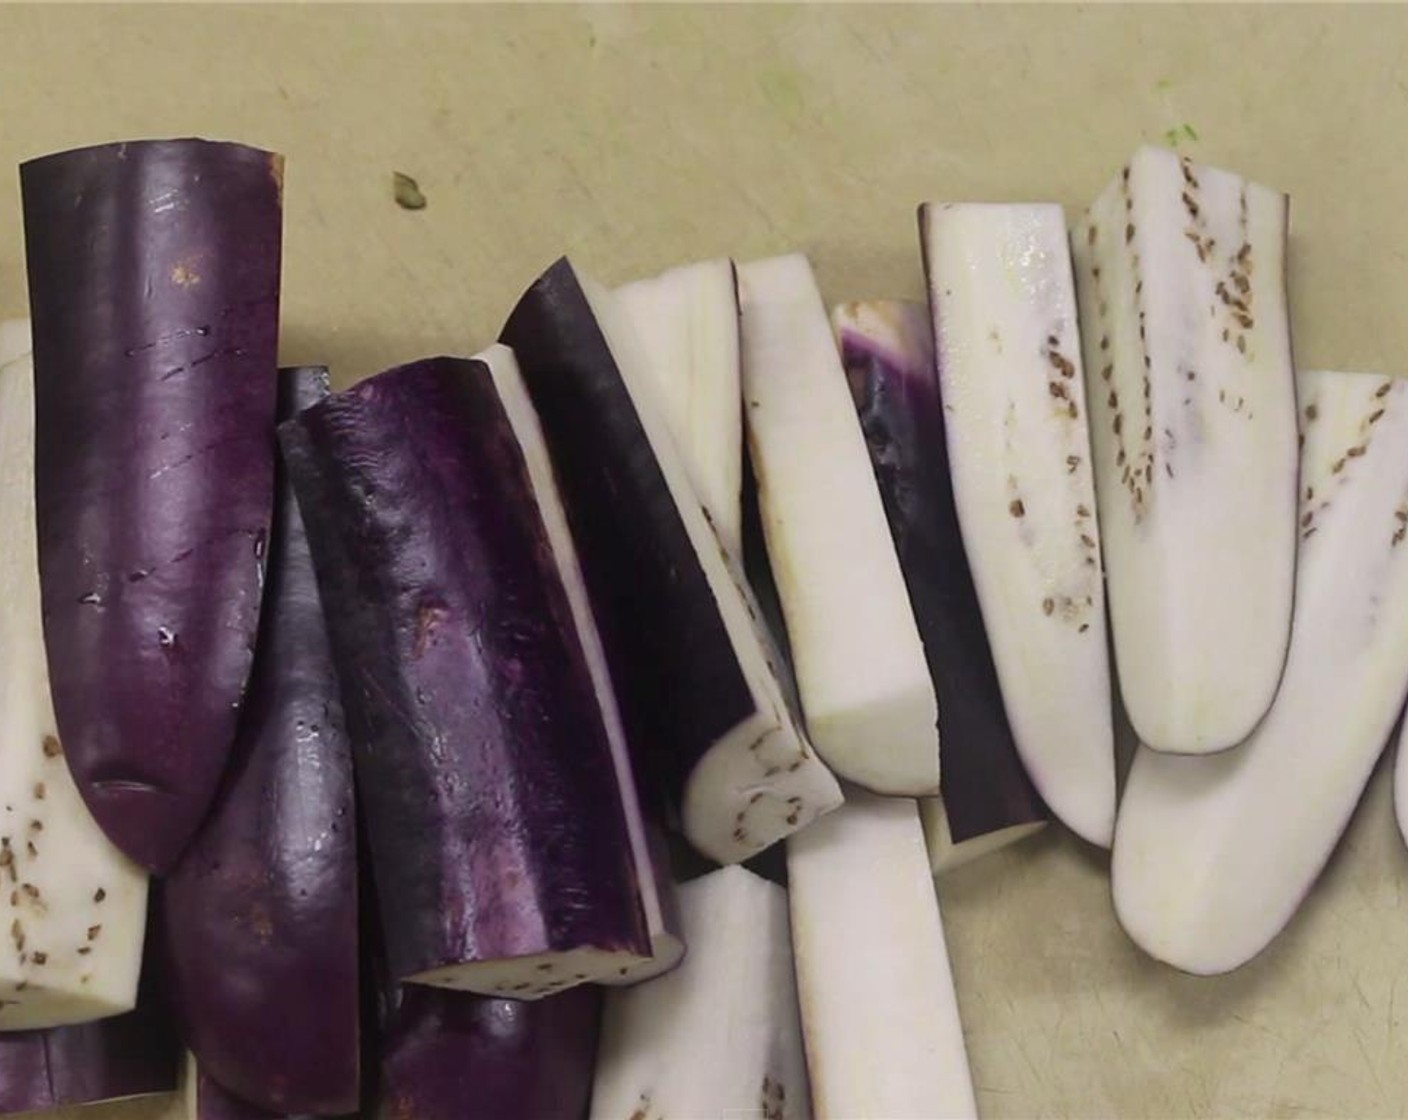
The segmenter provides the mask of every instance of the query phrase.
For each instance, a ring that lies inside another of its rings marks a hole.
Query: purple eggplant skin
[[[0,1115],[76,1106],[176,1091],[178,1081],[179,1043],[163,1002],[146,979],[136,1010],[121,1016],[91,1023],[40,1031],[0,1033]]]
[[[613,355],[570,261],[563,257],[539,277],[518,302],[501,333],[501,340],[514,350],[552,452],[560,488],[612,674],[622,698],[622,718],[645,780],[677,805],[692,769],[716,740],[754,713],[754,702],[702,569]]]
[[[940,792],[955,843],[1011,826],[1047,820],[1050,815],[1021,763],[1007,718],[958,522],[948,462],[939,382],[932,362],[894,351],[857,332],[846,331],[841,338],[842,357],[938,697],[940,738],[944,750]]]
[[[260,634],[253,671],[227,775],[208,819],[166,881],[161,897],[172,997],[185,1040],[204,1070],[239,1097],[274,1114],[343,1114],[355,1109],[359,1095],[358,873],[352,759],[311,553],[286,472],[279,471]],[[327,370],[307,367],[280,371],[278,416],[287,420],[328,395]]]
[[[585,1115],[590,1097],[602,1003],[602,990],[587,985],[532,1003],[406,985],[401,990],[398,1007],[394,1010],[383,1062],[384,1089],[378,1116],[387,1120],[577,1120]]]
[[[343,689],[389,967],[395,981],[460,962],[488,961],[584,947],[649,955],[622,805],[597,700],[517,439],[484,362],[435,357],[387,371],[306,410],[279,428],[284,455],[309,535]]]
[[[168,871],[203,821],[224,770],[253,657],[272,504],[281,242],[281,156],[239,145],[179,139],[115,144],[45,156],[22,165],[21,177],[36,381],[36,500],[44,629],[58,727],[75,779],[100,826],[121,850],[155,873]]]

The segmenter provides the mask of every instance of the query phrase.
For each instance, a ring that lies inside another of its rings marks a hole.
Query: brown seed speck
[[[1101,373],[1102,379],[1108,381],[1111,379],[1113,372],[1113,367],[1110,363],[1103,367]]]
[[[1387,395],[1390,391],[1392,387],[1392,382],[1385,382],[1374,394],[1374,398],[1381,398]]]
[[[33,841],[27,841],[26,848],[28,855],[32,858],[36,858],[39,854],[36,846]]]
[[[87,933],[87,940],[91,942],[97,939],[103,928],[101,924],[97,924],[88,928]]]
[[[1123,425],[1123,413],[1116,413],[1113,422],[1113,430],[1114,434],[1118,435],[1121,433]]]
[[[62,748],[59,740],[54,735],[46,735],[43,740],[42,745],[42,749],[45,756],[51,758],[59,756],[62,752]]]
[[[1316,403],[1313,402],[1306,406],[1305,413],[1306,418],[1309,422],[1315,420],[1318,416],[1318,407]]]
[[[1042,605],[1043,613],[1048,616],[1053,614],[1055,607],[1054,599],[1047,598],[1043,600]]]
[[[1081,534],[1080,539],[1082,543],[1085,547],[1093,549],[1096,545],[1096,541],[1087,534]]]
[[[1371,424],[1377,423],[1385,413],[1384,409],[1381,408],[1371,413],[1368,419],[1368,423]]]
[[[1245,335],[1239,335],[1237,341],[1236,346],[1239,353],[1245,355],[1247,350]]]
[[[1080,633],[1084,633],[1089,630],[1091,624],[1087,623],[1083,623],[1079,626],[1078,631]]]
[[[100,888],[95,892],[94,899],[94,903],[102,903],[105,899],[107,897],[105,889]]]
[[[1118,394],[1116,390],[1112,389],[1107,399],[1107,405],[1111,408],[1118,408]]]
[[[1341,472],[1346,464],[1345,458],[1341,458],[1335,462],[1332,467],[1332,474],[1337,474]]]
[[[1076,512],[1078,517],[1085,518],[1090,516],[1090,512],[1087,506],[1083,503],[1077,505]]]
[[[1025,512],[1024,504],[1021,499],[1014,499],[1009,505],[1009,513],[1015,518],[1020,518],[1024,516]]]
[[[91,954],[92,950],[91,946],[82,946],[76,950],[77,954],[81,956],[85,956]]]
[[[47,792],[45,783],[39,782],[34,786],[33,795],[36,800],[44,800]]]
[[[1076,455],[1067,455],[1066,462],[1068,473],[1074,473],[1081,463],[1081,457]]]
[[[1145,471],[1145,477],[1146,483],[1151,483],[1152,481],[1153,466],[1152,461],[1146,464]]]
[[[1171,465],[1168,461],[1164,461],[1164,466],[1167,477],[1171,479],[1174,477],[1174,472]]]
[[[1364,445],[1361,445],[1350,448],[1346,453],[1348,458],[1357,458],[1363,456],[1365,453],[1366,448]]]
[[[1077,406],[1074,401],[1070,401],[1068,405],[1067,412],[1070,418],[1074,419],[1078,418],[1079,414]]]
[[[1125,241],[1127,244],[1133,241],[1135,234],[1135,228],[1133,223],[1128,223],[1125,228]]]
[[[1064,385],[1059,382],[1048,382],[1048,388],[1049,394],[1053,397],[1059,399],[1064,399],[1068,396]]]
[[[46,964],[48,959],[47,953],[42,951],[36,951],[32,954],[31,961],[37,966],[42,966]]]
[[[1097,235],[1097,231],[1096,226],[1093,224],[1089,226],[1087,233],[1087,243],[1092,246],[1096,243]]]
[[[1110,341],[1108,335],[1105,335],[1101,337],[1099,345],[1102,351],[1106,351],[1109,349]]]
[[[1301,527],[1307,527],[1313,522],[1313,511],[1308,511],[1301,517]]]
[[[1123,466],[1126,460],[1126,452],[1122,447],[1117,451],[1116,462],[1116,466]]]

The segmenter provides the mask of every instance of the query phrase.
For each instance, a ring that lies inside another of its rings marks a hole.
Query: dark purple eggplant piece
[[[939,824],[926,812],[935,869],[960,860],[962,847],[1000,846],[1000,834],[1016,839],[1045,823],[1050,815],[1028,776],[1016,750],[961,535],[949,476],[944,425],[927,310],[923,305],[880,301],[838,308],[835,315],[843,361],[937,692],[943,762],[940,799],[949,834],[940,852],[933,831]]]
[[[583,987],[532,1003],[406,986],[394,1011],[383,1064],[384,1091],[378,1116],[392,1120],[581,1120],[590,1098],[602,999],[600,988]]]
[[[275,396],[281,248],[281,156],[238,145],[181,140],[114,144],[43,157],[20,168],[36,373],[36,493],[43,614],[54,703],[65,754],[92,813],[109,837],[133,859],[157,873],[170,869],[210,807],[227,759],[252,662],[273,493]]]
[[[85,1024],[28,1032],[0,1032],[0,1115],[69,1107],[174,1092],[178,1084],[179,1043],[160,998],[149,978],[144,983],[137,1009],[121,1016]]]
[[[359,1098],[357,862],[351,753],[311,555],[286,472],[280,470],[259,645],[229,772],[211,814],[164,886],[162,914],[170,950],[171,991],[185,1039],[204,1070],[239,1097],[276,1114],[352,1112]],[[322,368],[298,368],[280,372],[279,417],[287,420],[328,395],[328,374]]]
[[[634,966],[650,954],[621,794],[594,684],[540,505],[556,499],[532,486],[512,408],[499,393],[493,371],[482,361],[436,358],[393,369],[310,408],[279,428],[284,454],[309,535],[345,699],[391,977],[527,999]]]
[[[613,678],[620,694],[629,740],[650,783],[670,796],[687,839],[702,853],[725,864],[749,858],[841,802],[838,784],[807,743],[777,681],[777,660],[740,571],[724,557],[661,415],[656,412],[630,325],[607,292],[563,258],[536,281],[511,313],[501,339],[514,348],[547,437]]]

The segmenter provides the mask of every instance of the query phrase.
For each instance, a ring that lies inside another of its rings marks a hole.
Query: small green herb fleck
[[[1182,127],[1182,131],[1187,138],[1194,141],[1200,140],[1198,133],[1190,123],[1184,123]]]
[[[427,206],[427,200],[415,179],[400,172],[393,172],[393,178],[394,198],[398,206],[407,210],[421,210]]]

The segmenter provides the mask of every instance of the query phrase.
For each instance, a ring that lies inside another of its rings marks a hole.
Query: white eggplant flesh
[[[921,208],[920,223],[953,492],[962,534],[1013,735],[1026,769],[1050,810],[1079,836],[1104,848],[1111,843],[1116,805],[1113,710],[1097,507],[1073,279],[1064,219],[1059,205],[927,204]]]
[[[556,484],[545,438],[512,351],[504,345],[495,345],[476,355],[489,369],[502,404],[517,438],[533,490],[538,496],[540,514],[581,644],[612,758],[634,862],[641,905],[651,943],[650,957],[611,969],[602,983],[626,985],[650,979],[676,967],[686,949],[678,930],[667,861],[655,853],[664,851],[665,839],[652,833],[657,824],[648,814],[636,778],[617,697],[599,630],[593,615],[579,559]]]
[[[1243,740],[1267,712],[1280,684],[1290,638],[1296,548],[1297,464],[1295,389],[1285,283],[1288,199],[1279,192],[1164,150],[1145,146],[1099,197],[1071,234],[1079,293],[1097,490],[1115,656],[1124,702],[1139,739],[1155,750],[1193,754],[1219,751]]]
[[[27,353],[0,366],[0,521],[9,527],[0,544],[0,661],[5,667],[0,679],[0,1030],[27,1030],[74,1024],[123,1014],[135,1007],[145,931],[148,877],[108,841],[88,811],[65,763],[52,706],[41,624],[34,497],[33,365]],[[6,345],[21,346],[27,332],[12,327]]]
[[[727,554],[741,564],[742,418],[741,414],[739,306],[735,268],[731,259],[714,259],[673,268],[657,276],[628,283],[615,290],[615,298],[634,328],[644,356],[643,369],[650,377],[665,418],[703,506]]]
[[[1132,939],[1153,956],[1192,974],[1224,974],[1251,959],[1288,923],[1325,864],[1350,819],[1402,708],[1408,680],[1408,381],[1363,374],[1313,373],[1300,377],[1303,435],[1298,564],[1292,641],[1282,686],[1270,711],[1245,742],[1222,754],[1187,758],[1140,748],[1128,778],[1116,834],[1112,870],[1116,912]]]
[[[745,424],[769,560],[776,581],[807,726],[816,749],[837,774],[877,793],[912,796],[936,795],[939,789],[938,705],[903,575],[829,320],[808,260],[800,254],[747,263],[739,269],[743,330]]]
[[[811,1114],[789,933],[787,893],[783,888],[737,865],[715,871],[680,887],[679,896],[689,953],[684,964],[666,978],[607,996],[590,1116],[597,1120],[677,1120],[712,1117],[754,1117],[763,1120],[806,1120]]]
[[[825,1120],[873,1117],[889,1120],[947,1120],[978,1115],[940,911],[915,800],[847,792],[847,804],[787,842],[793,946],[814,1113]]]

